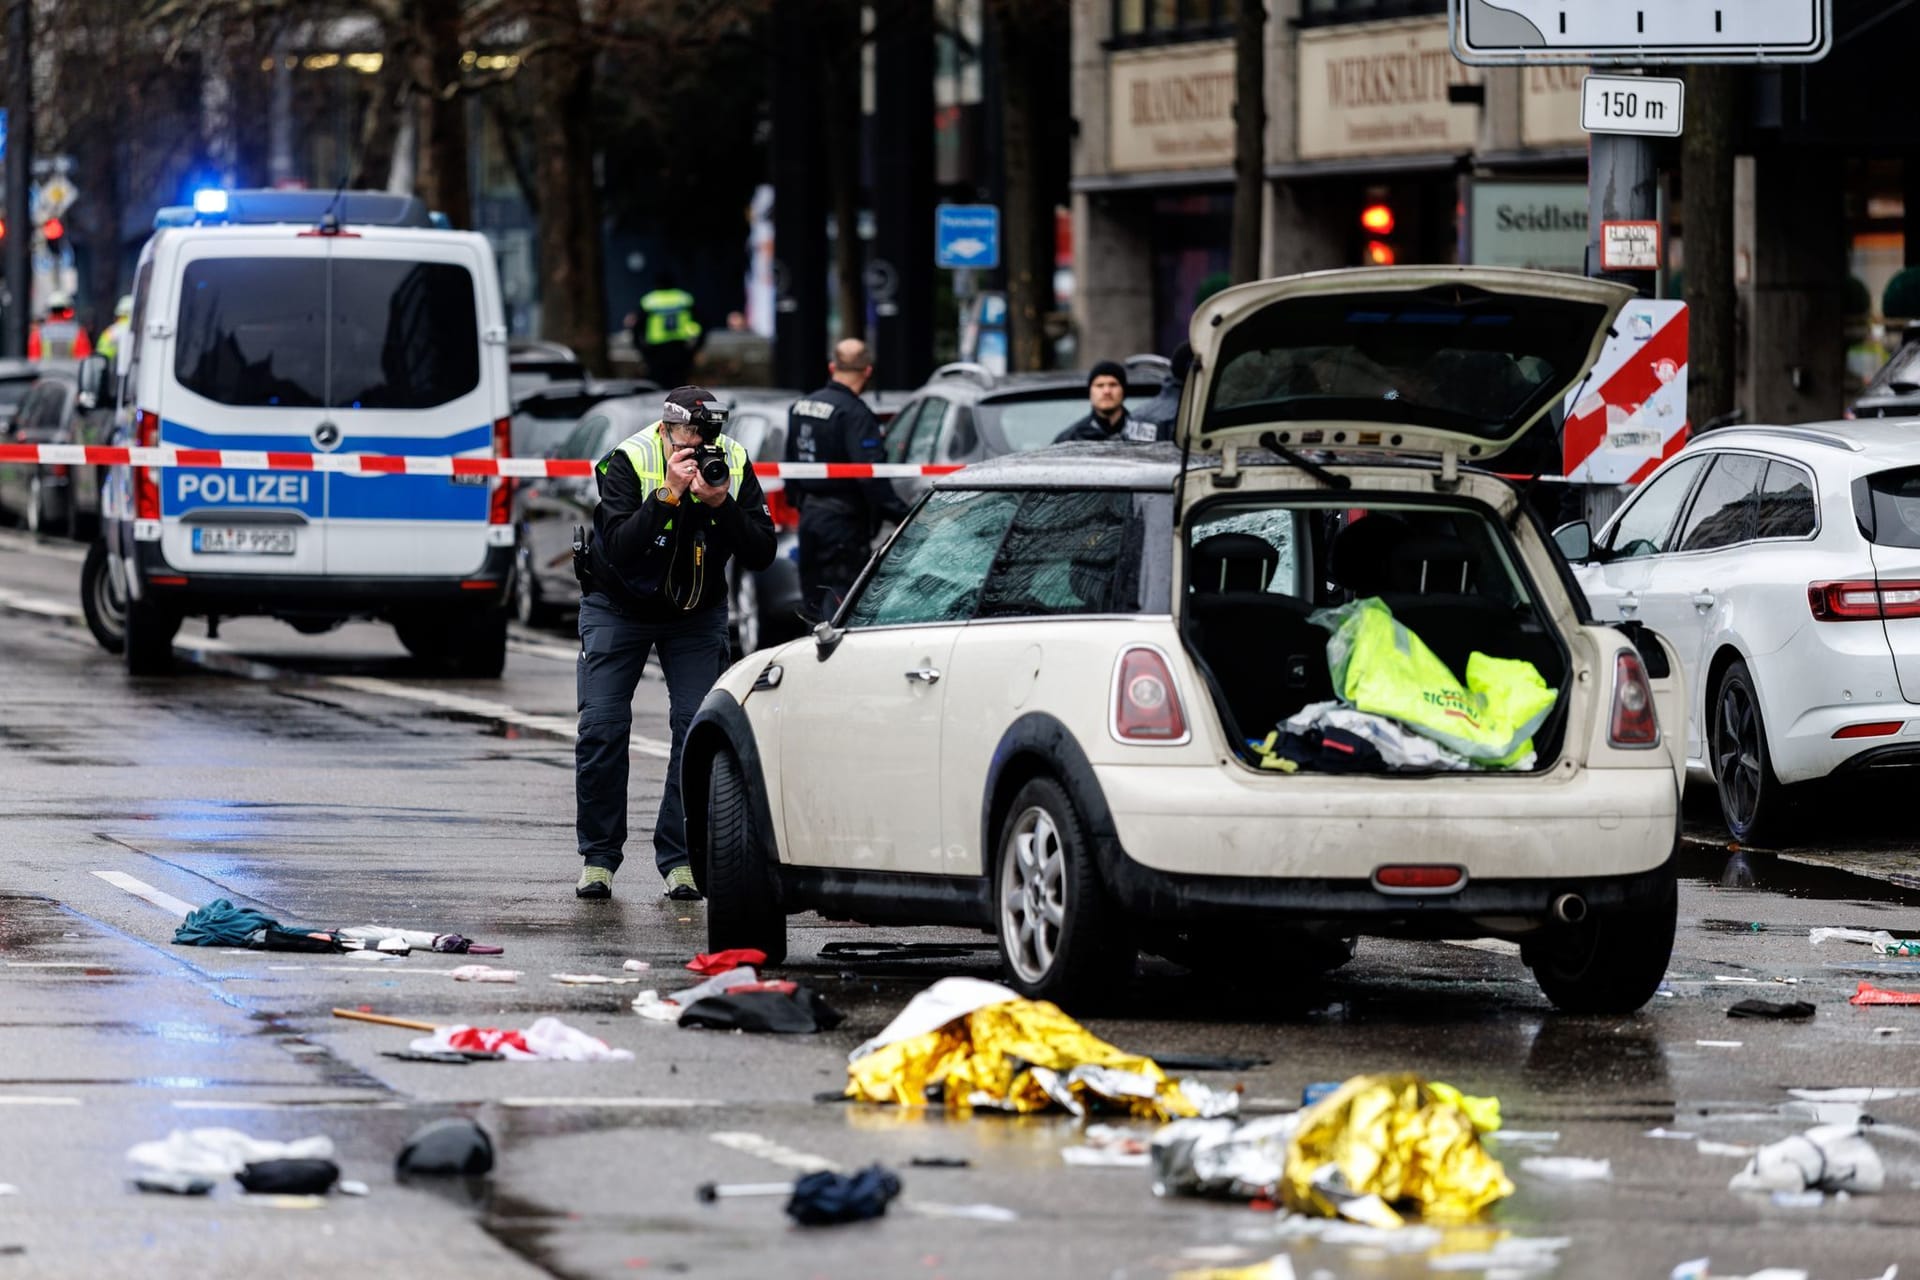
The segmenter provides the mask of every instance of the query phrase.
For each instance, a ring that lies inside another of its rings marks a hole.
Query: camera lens
[[[718,487],[728,484],[730,480],[730,469],[726,460],[717,456],[700,459],[699,467],[702,478],[708,486]]]

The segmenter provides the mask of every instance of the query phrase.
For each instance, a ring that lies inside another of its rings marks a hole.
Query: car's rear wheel
[[[173,670],[173,640],[181,624],[181,617],[149,601],[128,600],[125,612],[124,653],[129,674],[136,676],[167,675]]]
[[[89,547],[82,569],[81,600],[87,626],[98,644],[109,654],[124,653],[126,633],[126,605],[124,585],[103,541],[96,539]]]
[[[555,622],[558,611],[545,599],[534,571],[531,550],[523,542],[516,552],[516,573],[513,597],[515,616],[521,624],[531,627],[545,627]]]
[[[1751,844],[1786,835],[1791,800],[1784,785],[1775,777],[1753,677],[1744,663],[1736,661],[1725,671],[1713,695],[1711,710],[1711,760],[1724,820],[1729,832],[1738,843]]]
[[[754,833],[752,804],[740,763],[731,751],[722,749],[712,762],[708,790],[706,865],[700,886],[707,899],[708,949],[755,948],[765,953],[769,964],[783,963],[787,948],[786,916],[778,902],[770,870]]]
[[[1109,898],[1094,861],[1093,848],[1080,817],[1063,788],[1051,778],[1036,778],[1025,784],[1015,796],[1002,827],[995,883],[995,912],[1002,955],[1011,985],[1027,996],[1059,1003],[1100,999],[1111,993],[1130,976],[1137,952],[1126,920]]]
[[[1556,926],[1522,945],[1523,960],[1532,968],[1537,984],[1557,1008],[1566,1013],[1623,1014],[1641,1009],[1659,988],[1671,956],[1676,927],[1677,883],[1671,871],[1662,872],[1661,888],[1652,903],[1644,907],[1596,912],[1576,925]]]

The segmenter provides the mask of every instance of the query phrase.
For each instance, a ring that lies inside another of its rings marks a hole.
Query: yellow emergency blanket
[[[1029,1114],[1057,1105],[1076,1114],[1103,1109],[1159,1120],[1197,1115],[1199,1110],[1150,1058],[1130,1054],[1097,1038],[1052,1003],[1019,998],[1009,991],[1007,999],[981,1005],[932,1030],[860,1052],[849,1062],[847,1096],[859,1100],[909,1106],[925,1106],[936,1086],[949,1113],[985,1108]]]
[[[1365,1219],[1380,1225],[1399,1225],[1399,1211],[1412,1210],[1428,1221],[1466,1221],[1515,1190],[1498,1161],[1487,1154],[1478,1141],[1482,1120],[1498,1125],[1497,1099],[1468,1099],[1447,1086],[1429,1084],[1413,1074],[1357,1076],[1305,1111],[1289,1147],[1280,1190],[1287,1208],[1321,1216],[1356,1216],[1353,1197],[1377,1196],[1387,1206]]]
[[[1531,735],[1545,719],[1558,696],[1530,663],[1473,652],[1468,658],[1465,687],[1419,637],[1395,620],[1388,606],[1378,598],[1367,598],[1312,614],[1310,621],[1333,632],[1326,651],[1335,694],[1358,710],[1391,719],[1471,760],[1495,768],[1511,767],[1533,752]]]

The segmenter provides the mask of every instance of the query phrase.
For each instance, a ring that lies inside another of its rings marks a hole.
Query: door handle
[[[909,670],[904,674],[909,681],[931,685],[937,682],[941,677],[941,672],[937,669],[929,667]]]
[[[1714,605],[1716,598],[1710,590],[1703,589],[1692,596],[1692,602],[1697,609],[1704,611],[1711,609]]]
[[[1630,591],[1619,596],[1618,607],[1623,614],[1636,613],[1639,606],[1639,599],[1638,594]]]

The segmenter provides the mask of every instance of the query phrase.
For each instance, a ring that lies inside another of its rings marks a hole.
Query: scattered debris
[[[713,953],[696,954],[684,967],[690,971],[705,976],[711,976],[742,967],[756,967],[765,964],[767,957],[763,951],[749,948],[739,948]]]
[[[176,945],[240,947],[273,951],[379,953],[402,957],[416,949],[453,954],[498,955],[504,948],[477,943],[458,934],[365,925],[326,930],[284,925],[256,909],[239,907],[221,897],[189,913],[176,930],[173,940]]]
[[[1696,1143],[1696,1151],[1702,1155],[1747,1158],[1754,1154],[1755,1148],[1749,1145],[1734,1144],[1703,1139]]]
[[[1884,1184],[1884,1165],[1858,1126],[1834,1125],[1817,1127],[1758,1149],[1746,1167],[1734,1176],[1729,1185],[1731,1190],[1798,1191],[1813,1189],[1826,1191],[1879,1192]]]
[[[1878,955],[1890,957],[1920,957],[1920,939],[1901,939],[1884,930],[1872,931],[1857,929],[1820,927],[1810,931],[1810,945],[1817,946],[1828,940],[1838,940],[1866,945]]]
[[[1690,1132],[1669,1130],[1663,1127],[1657,1127],[1646,1132],[1644,1136],[1656,1139],[1694,1141],[1698,1135]]]
[[[1560,1131],[1533,1131],[1508,1129],[1503,1127],[1496,1133],[1489,1135],[1503,1145],[1551,1145],[1558,1142],[1561,1136]]]
[[[1744,1041],[1730,1040],[1696,1039],[1696,1046],[1706,1048],[1715,1048],[1736,1049],[1743,1046]]]
[[[370,1187],[364,1182],[353,1180],[340,1180],[335,1189],[344,1195],[358,1197],[370,1196],[371,1192]]]
[[[448,971],[450,977],[456,981],[467,982],[509,984],[516,983],[523,971],[500,968],[483,964],[471,964],[460,966]]]
[[[845,1019],[813,989],[791,983],[766,983],[740,987],[687,1004],[677,1021],[679,1026],[783,1034],[804,1034],[835,1028]]]
[[[1133,1055],[1100,1040],[1051,1003],[1027,1000],[1000,984],[969,978],[946,978],[916,995],[884,1031],[849,1054],[847,1095],[859,1100],[918,1107],[938,1098],[950,1112],[981,1108],[1023,1113],[1058,1107],[1079,1116],[1098,1106],[1153,1119],[1200,1115],[1200,1107],[1149,1058]],[[1208,1091],[1208,1103],[1237,1106],[1237,1095]]]
[[[150,1171],[220,1179],[236,1176],[249,1164],[280,1160],[330,1160],[334,1153],[333,1141],[323,1134],[288,1142],[256,1139],[240,1131],[224,1128],[173,1130],[165,1139],[140,1143],[127,1150],[127,1160]]]
[[[638,984],[643,980],[635,977],[615,977],[591,973],[575,974],[557,973],[549,976],[554,980],[564,985],[615,985]]]
[[[628,959],[623,962],[622,968],[626,971],[639,972],[649,971],[651,967],[649,962],[633,959]]]
[[[1572,1182],[1612,1180],[1611,1160],[1574,1157],[1530,1157],[1520,1161],[1522,1169],[1537,1176],[1551,1180]]]
[[[509,1060],[519,1061],[538,1060],[579,1062],[630,1061],[634,1055],[628,1050],[611,1048],[603,1041],[552,1017],[542,1017],[524,1031],[491,1027],[474,1027],[462,1024],[435,1028],[432,1035],[414,1040],[410,1047],[422,1051],[447,1050],[478,1050],[501,1053]]]
[[[998,951],[998,943],[951,943],[847,940],[828,942],[819,949],[820,959],[844,963],[939,959],[970,959],[982,953]]]
[[[1811,1002],[1799,1001],[1781,1003],[1754,999],[1739,1002],[1728,1010],[1728,1018],[1745,1019],[1797,1020],[1815,1017],[1816,1007]]]
[[[218,898],[189,913],[175,931],[173,942],[177,945],[206,946],[253,946],[257,935],[263,938],[266,930],[279,928],[278,922],[256,909],[237,907],[226,898]]]
[[[1080,1167],[1104,1167],[1143,1168],[1149,1166],[1151,1141],[1135,1132],[1109,1125],[1094,1125],[1087,1128],[1081,1145],[1065,1148],[1061,1152],[1062,1159],[1068,1164]]]
[[[407,1140],[397,1158],[397,1169],[400,1175],[453,1176],[476,1176],[488,1174],[494,1166],[494,1148],[488,1132],[472,1120],[460,1117],[436,1120],[415,1131]]]
[[[1245,1071],[1271,1065],[1271,1059],[1257,1056],[1215,1055],[1201,1054],[1156,1054],[1151,1055],[1163,1070],[1230,1071]]]
[[[1863,979],[1858,985],[1855,995],[1850,998],[1850,1003],[1857,1006],[1882,1005],[1920,1005],[1920,992],[1907,992],[1875,987]]]
[[[407,1050],[384,1050],[381,1055],[395,1060],[460,1065],[466,1065],[476,1061],[504,1061],[504,1055],[496,1052],[447,1050],[424,1051],[409,1049]]]
[[[215,1179],[201,1175],[175,1171],[157,1170],[137,1175],[134,1179],[134,1185],[142,1191],[158,1193],[192,1196],[209,1194],[217,1185]]]
[[[940,1156],[914,1156],[909,1162],[910,1167],[955,1169],[972,1167],[972,1161],[964,1157]]]
[[[825,1169],[809,1173],[791,1183],[720,1184],[708,1182],[696,1187],[696,1198],[709,1205],[723,1199],[771,1196],[788,1196],[785,1212],[803,1226],[832,1225],[866,1220],[883,1216],[889,1203],[899,1195],[902,1186],[897,1176],[877,1163],[849,1175]]]
[[[246,1191],[255,1194],[298,1195],[325,1195],[339,1179],[339,1166],[329,1159],[274,1159],[247,1163],[235,1176]]]

